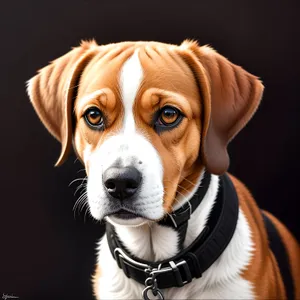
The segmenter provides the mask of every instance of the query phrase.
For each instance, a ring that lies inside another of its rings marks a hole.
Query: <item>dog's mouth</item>
[[[148,216],[143,213],[143,211],[140,211],[130,207],[121,205],[115,205],[114,207],[110,207],[106,212],[103,217],[113,217],[117,223],[117,220],[124,221],[132,221],[132,222],[136,219],[143,219],[144,221],[148,221],[155,222],[161,219],[161,217],[155,219]]]
[[[114,213],[113,215],[118,218],[121,219],[126,219],[124,220],[132,219],[140,217],[140,216],[132,212],[128,211],[124,209],[120,209],[120,210]]]
[[[128,220],[137,218],[141,218],[142,216],[128,209],[124,208],[122,208],[112,211],[105,216],[113,216],[120,219],[124,220]]]

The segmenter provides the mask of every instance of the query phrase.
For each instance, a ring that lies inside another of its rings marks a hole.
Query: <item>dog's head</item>
[[[62,149],[57,166],[65,160],[72,145],[86,169],[88,176],[87,192],[90,211],[94,218],[100,219],[111,214],[114,222],[128,224],[139,224],[143,219],[158,220],[173,209],[175,205],[191,193],[203,169],[215,174],[222,174],[227,170],[229,163],[227,148],[228,143],[247,123],[256,109],[262,96],[263,86],[257,78],[229,61],[207,46],[200,47],[194,42],[185,41],[182,45],[178,46],[152,42],[128,42],[99,46],[94,42],[85,42],[65,55],[52,62],[28,82],[28,94],[40,118],[47,128],[62,143]]]

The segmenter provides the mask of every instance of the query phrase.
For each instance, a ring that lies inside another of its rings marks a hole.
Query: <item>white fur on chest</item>
[[[242,271],[246,268],[250,261],[253,248],[250,229],[243,212],[240,210],[237,226],[231,242],[219,258],[208,270],[204,272],[201,278],[195,279],[190,283],[183,287],[166,289],[163,292],[166,299],[254,299],[253,287],[251,283],[243,279],[240,275]],[[172,229],[155,225],[152,229],[148,228],[148,231],[129,228],[117,229],[117,232],[126,246],[133,253],[142,258],[158,260],[165,259],[176,254],[178,238],[176,232]],[[128,279],[123,272],[117,265],[111,254],[107,242],[105,235],[100,243],[98,260],[101,270],[101,276],[96,285],[99,299],[141,299],[141,294],[144,286],[131,279]],[[185,244],[189,244],[200,232],[205,224],[211,208],[215,200],[218,187],[218,176],[213,176],[209,189],[201,204],[194,213],[189,222],[187,237]]]

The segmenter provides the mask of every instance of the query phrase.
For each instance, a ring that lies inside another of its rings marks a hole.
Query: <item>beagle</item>
[[[95,297],[101,299],[271,299],[300,298],[300,260],[299,245],[289,231],[275,217],[259,209],[247,188],[237,179],[226,173],[229,165],[227,145],[246,124],[257,109],[263,93],[263,86],[259,79],[232,63],[208,46],[199,46],[195,41],[185,41],[179,46],[153,42],[125,42],[100,46],[89,40],[52,62],[28,82],[28,93],[35,110],[48,130],[62,145],[61,153],[56,165],[62,165],[72,147],[85,167],[88,177],[86,189],[90,214],[97,220],[107,220],[106,234],[99,243],[96,271],[92,279]]]

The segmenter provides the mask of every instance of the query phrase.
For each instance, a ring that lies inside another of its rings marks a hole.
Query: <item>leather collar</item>
[[[182,206],[178,209],[171,213],[166,215],[165,218],[158,222],[159,225],[170,227],[174,229],[178,233],[179,241],[178,246],[180,250],[182,250],[185,239],[188,226],[188,221],[193,213],[198,207],[206,194],[211,182],[211,174],[206,172],[205,172],[200,185],[198,189],[192,198]]]
[[[175,256],[166,260],[155,262],[142,260],[128,253],[116,234],[113,226],[107,222],[106,227],[106,231],[109,248],[118,265],[124,272],[127,277],[133,279],[146,286],[143,292],[144,299],[148,299],[148,292],[151,291],[154,296],[159,296],[163,300],[163,295],[160,289],[185,286],[195,278],[201,277],[203,272],[207,270],[219,257],[223,252],[229,243],[235,230],[237,222],[239,210],[238,198],[234,187],[228,175],[224,173],[220,178],[218,194],[214,206],[204,229],[191,245],[181,251]],[[166,219],[166,223],[171,222],[175,227],[172,217],[182,214],[186,216],[191,215],[184,213],[187,209],[183,207],[172,214],[171,220]],[[202,195],[201,200],[194,200],[194,197],[190,200],[193,211],[193,202],[198,203],[195,207],[199,205],[204,195],[201,186],[195,194]]]
[[[177,228],[184,224],[184,223],[188,221],[191,215],[197,208],[202,201],[209,187],[211,179],[211,174],[206,172],[205,172],[202,180],[200,186],[192,198],[182,206],[181,207],[170,214],[166,215],[164,219],[159,222],[160,225],[166,225],[172,227]]]

